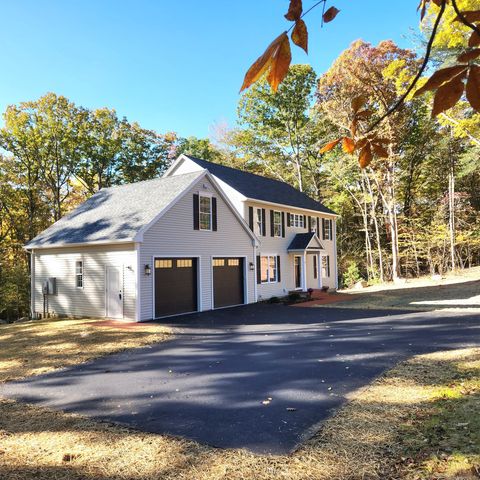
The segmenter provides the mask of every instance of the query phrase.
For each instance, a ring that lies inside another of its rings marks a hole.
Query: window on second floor
[[[273,211],[273,219],[274,223],[273,228],[274,236],[277,237],[281,237],[282,235],[282,217],[281,212],[277,211]]]
[[[256,212],[256,228],[255,233],[259,236],[260,236],[264,234],[263,216],[262,209],[257,207]]]
[[[292,227],[301,228],[305,228],[305,222],[304,224],[305,218],[304,220],[304,215],[298,214],[291,214],[291,225]]]
[[[332,240],[333,238],[333,231],[332,220],[323,218],[322,221],[322,234],[323,240]]]
[[[204,195],[199,195],[199,226],[200,230],[212,230],[212,197]]]

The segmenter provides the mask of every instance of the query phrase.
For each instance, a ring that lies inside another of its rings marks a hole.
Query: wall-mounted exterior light
[[[145,275],[147,275],[147,276],[151,275],[151,268],[149,264],[145,264],[144,271]]]
[[[253,262],[250,262],[249,265],[249,269],[250,271],[254,271],[255,267]]]

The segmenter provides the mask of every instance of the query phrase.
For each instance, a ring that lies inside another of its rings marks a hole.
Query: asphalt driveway
[[[170,341],[105,357],[89,363],[21,381],[0,385],[0,395],[28,402],[128,425],[141,430],[184,437],[214,446],[228,448],[245,448],[255,452],[279,454],[289,452],[314,433],[322,422],[351,394],[400,360],[412,355],[442,349],[480,345],[480,317],[475,314],[431,312],[418,313],[292,307],[260,304],[176,318],[171,321],[179,328],[177,336]]]

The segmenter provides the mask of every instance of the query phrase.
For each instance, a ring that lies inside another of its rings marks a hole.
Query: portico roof
[[[316,252],[324,250],[324,248],[317,236],[315,232],[310,232],[306,233],[302,233],[296,234],[292,241],[287,249],[288,252],[312,252]]]

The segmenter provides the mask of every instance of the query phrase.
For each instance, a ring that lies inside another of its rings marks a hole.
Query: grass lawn
[[[341,301],[324,307],[333,307],[369,309],[401,309],[425,311],[436,310],[467,310],[480,312],[480,267],[451,272],[441,279],[433,279],[429,277],[423,277],[405,280],[404,283],[388,283],[373,285],[360,290],[353,289],[340,291],[343,297],[349,296],[348,301]]]
[[[399,365],[361,391],[294,454],[285,456],[259,456],[240,450],[221,450],[164,435],[148,434],[59,412],[0,399],[0,480],[83,479],[117,479],[144,480],[148,479],[237,480],[287,479],[292,480],[329,479],[478,479],[480,470],[480,349],[466,349],[419,356]],[[67,365],[112,351],[162,339],[164,334],[155,327],[158,331],[109,329],[93,326],[88,322],[67,321],[0,326],[0,364],[2,379],[17,378]],[[89,355],[81,353],[88,349]]]

